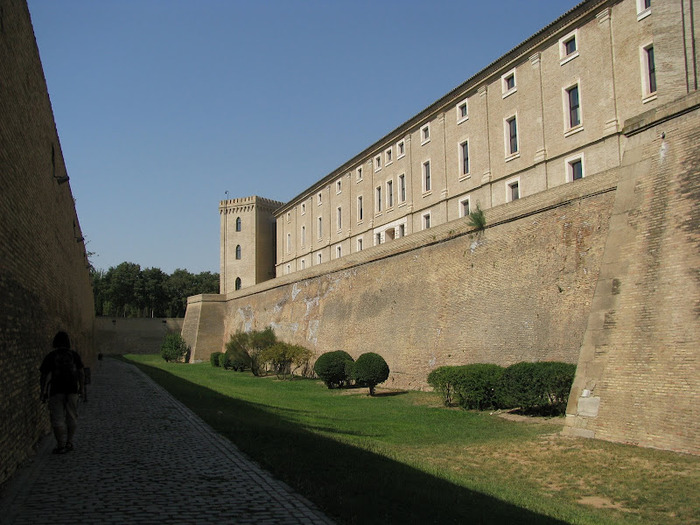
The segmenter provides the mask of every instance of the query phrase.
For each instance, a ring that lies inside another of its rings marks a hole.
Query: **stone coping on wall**
[[[208,302],[221,302],[251,295],[300,281],[351,268],[387,258],[466,235],[478,235],[476,229],[469,224],[469,219],[465,217],[423,230],[389,242],[347,255],[341,258],[275,278],[228,294],[202,294],[188,298],[188,304]],[[616,190],[618,178],[618,167],[572,182],[505,204],[484,210],[486,222],[485,229],[540,213],[589,197]]]

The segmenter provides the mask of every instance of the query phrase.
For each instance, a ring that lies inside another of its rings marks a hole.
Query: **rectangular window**
[[[301,259],[301,268],[302,270],[305,269],[305,259]]]
[[[653,45],[652,45],[645,48],[646,67],[647,79],[647,88],[649,94],[655,93],[657,90],[655,70],[654,49]]]
[[[301,213],[303,216],[306,212],[306,205],[307,204],[303,203],[301,205]]]
[[[336,258],[341,258],[342,256],[342,248],[341,246],[337,246],[336,249]]]
[[[423,223],[423,229],[429,229],[431,226],[431,217],[430,213],[429,213],[422,215]]]
[[[430,125],[428,124],[421,128],[420,134],[421,138],[421,145],[422,145],[430,141]]]
[[[391,164],[393,161],[393,150],[390,148],[385,151],[385,165]]]
[[[356,173],[356,175],[357,181],[361,181],[363,178],[363,172],[362,167],[358,167]]]
[[[427,192],[431,190],[431,170],[430,161],[424,162],[422,167],[423,175],[423,182],[424,192]]]
[[[387,196],[386,194],[387,202],[387,207],[389,208],[393,207],[394,203],[393,182],[392,180],[386,182],[386,186]]]
[[[339,181],[336,181],[336,192],[337,194],[341,193],[342,189],[342,184],[341,180],[337,180]]]
[[[564,51],[567,56],[573,54],[577,49],[575,36],[574,36],[565,41],[563,45],[564,45]]]
[[[290,253],[291,251],[291,234],[289,233],[287,233],[287,252]]]
[[[467,100],[465,100],[457,104],[456,108],[457,118],[457,122],[460,123],[468,119],[468,109]]]
[[[502,97],[504,98],[508,96],[517,91],[516,76],[515,70],[512,70],[505,74],[501,77],[502,89]]]
[[[375,238],[375,245],[377,245],[381,244],[381,233],[376,233]]]
[[[337,209],[337,229],[340,230],[342,229],[342,209],[343,208],[339,207]]]
[[[319,253],[317,255],[317,263],[320,264],[322,263],[322,255],[323,254]]]
[[[406,201],[406,186],[405,175],[403,174],[399,175],[398,179],[399,183],[399,202],[402,202],[401,203]]]
[[[579,89],[578,84],[567,89],[566,92],[568,108],[568,121],[569,129],[581,125],[580,103],[579,96]]]
[[[575,58],[579,55],[578,48],[578,28],[562,37],[559,41],[560,64],[562,66]]]
[[[520,197],[519,181],[515,181],[511,182],[507,185],[507,189],[508,193],[507,198],[508,202],[518,200]]]
[[[381,186],[377,186],[375,192],[376,190],[376,211],[381,213],[382,209],[382,191]]]
[[[506,132],[508,140],[508,147],[507,151],[509,155],[515,155],[518,151],[518,141],[517,122],[516,115],[506,120]]]
[[[578,180],[584,178],[583,165],[583,155],[573,158],[566,159],[567,181],[569,182]]]
[[[322,217],[318,217],[318,238],[321,239],[323,234],[322,231]]]
[[[358,238],[357,241],[357,251],[362,251],[363,249],[363,240],[362,238]]]
[[[461,201],[460,202],[460,217],[465,217],[469,216],[470,212],[470,199],[466,198]]]
[[[322,204],[322,193],[319,192],[317,195],[317,204],[320,205]]]
[[[374,159],[374,169],[375,171],[379,171],[381,168],[381,155],[377,155]]]
[[[401,157],[405,156],[405,142],[406,141],[402,140],[401,141],[397,143],[397,158],[401,158]]]
[[[301,231],[301,243],[302,247],[305,246],[306,242],[306,230],[305,226],[302,226]]]
[[[357,200],[357,211],[358,221],[362,221],[363,219],[363,197],[358,195]]]
[[[641,20],[645,18],[651,14],[651,0],[637,0],[637,21]]]
[[[400,237],[404,237],[405,235],[405,226],[404,224],[400,224],[399,226],[398,235]]]
[[[460,175],[464,176],[469,174],[470,169],[469,162],[469,152],[468,141],[465,141],[459,145],[460,170]]]

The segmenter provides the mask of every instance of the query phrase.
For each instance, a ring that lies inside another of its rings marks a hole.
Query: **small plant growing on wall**
[[[476,209],[469,213],[469,224],[476,229],[480,231],[484,229],[486,224],[486,221],[484,213],[479,204],[477,203]]]
[[[370,352],[360,355],[352,368],[353,379],[358,383],[369,387],[369,395],[374,397],[376,385],[384,382],[389,376],[390,371],[388,366],[383,357],[375,353]]]

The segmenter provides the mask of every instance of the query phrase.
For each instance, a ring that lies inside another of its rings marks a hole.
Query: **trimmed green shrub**
[[[293,378],[294,371],[307,365],[313,353],[307,348],[282,342],[277,343],[264,349],[260,356],[260,360],[266,363],[270,363],[277,376],[285,380],[288,374]]]
[[[384,358],[378,354],[372,352],[368,352],[359,356],[352,368],[352,378],[358,382],[369,387],[369,392],[370,396],[374,396],[376,385],[385,381],[389,376],[390,370]]]
[[[441,395],[445,406],[451,406],[454,399],[454,382],[455,372],[458,367],[452,366],[443,366],[437,368],[430,372],[427,379],[429,385],[433,387],[433,389]]]
[[[190,350],[187,344],[179,333],[167,333],[161,346],[161,355],[166,362],[173,362],[186,361]]]
[[[458,403],[462,408],[482,410],[497,408],[496,396],[496,392],[499,386],[499,380],[504,369],[500,366],[493,364],[471,364],[455,368],[457,368],[452,375],[453,390]]]
[[[322,353],[317,359],[314,365],[314,371],[318,376],[326,385],[329,389],[334,388],[338,388],[347,384],[349,377],[346,370],[348,363],[353,364],[353,358],[346,352],[341,350]]]
[[[213,352],[210,356],[210,362],[212,366],[216,367],[220,367],[221,365],[220,360],[220,356],[224,355],[223,352],[217,351],[218,352]]]
[[[218,359],[218,366],[223,368],[227,368],[227,357],[226,353],[223,352],[219,352]]]
[[[499,382],[498,399],[499,405],[503,408],[520,408],[527,412],[555,415],[564,413],[577,366],[570,364],[555,362],[521,362],[510,366],[504,370]]]
[[[226,366],[237,370],[242,370],[250,368],[254,375],[259,376],[263,374],[265,361],[261,359],[261,354],[265,348],[272,346],[277,342],[275,334],[271,327],[267,327],[265,330],[259,331],[244,332],[240,331],[232,334],[230,340],[226,344]]]

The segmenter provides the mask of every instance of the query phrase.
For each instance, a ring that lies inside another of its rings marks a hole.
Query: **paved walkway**
[[[93,383],[89,388],[89,403],[80,405],[80,417],[74,452],[62,455],[50,454],[54,444],[51,436],[44,440],[34,460],[15,475],[0,496],[0,523],[10,525],[57,525],[81,523],[124,524],[196,523],[201,524],[326,524],[333,523],[309,502],[246,458],[232,445],[134,366],[112,359],[104,359],[93,371]]]

